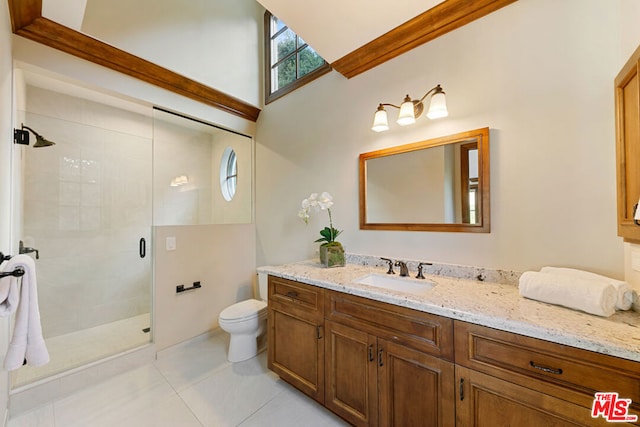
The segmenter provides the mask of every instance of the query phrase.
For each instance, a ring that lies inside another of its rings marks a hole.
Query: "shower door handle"
[[[145,238],[141,238],[139,242],[139,254],[140,258],[144,258],[146,255],[146,242]]]

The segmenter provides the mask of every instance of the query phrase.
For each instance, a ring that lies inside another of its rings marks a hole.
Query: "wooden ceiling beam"
[[[446,0],[432,8],[339,59],[331,64],[333,68],[347,78],[351,78],[400,55],[412,49],[471,22],[518,0]]]
[[[260,109],[239,99],[212,88],[98,40],[43,17],[42,16],[42,0],[8,0],[13,32],[18,35],[83,59],[146,82],[248,120],[255,122],[259,115]]]

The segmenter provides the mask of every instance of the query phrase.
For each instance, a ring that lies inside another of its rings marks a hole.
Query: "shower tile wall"
[[[139,237],[147,238],[150,253],[151,197],[151,143],[152,123],[149,111],[130,111],[28,85],[26,111],[22,112],[24,123],[57,144],[52,147],[42,148],[24,147],[24,231],[22,235],[25,245],[38,248],[41,258],[37,261],[40,310],[45,337],[51,337],[150,312],[151,293],[150,278],[150,262],[141,262],[138,252]]]
[[[214,173],[213,167],[217,167],[217,162],[213,162],[213,153],[215,146],[211,133],[211,127],[200,125],[194,129],[160,120],[156,120],[154,124],[154,225],[191,225],[212,223],[212,188]],[[171,185],[176,178],[183,176],[189,181],[181,185]]]
[[[251,138],[221,129],[214,126],[154,109],[153,139],[154,143],[153,167],[154,171],[154,225],[159,226],[219,224],[243,224],[252,222],[253,166],[253,142]],[[233,149],[236,154],[238,176],[235,196],[230,202],[224,199],[221,189],[221,168],[226,178],[226,165],[223,154],[226,148]],[[180,177],[182,182],[176,185]]]

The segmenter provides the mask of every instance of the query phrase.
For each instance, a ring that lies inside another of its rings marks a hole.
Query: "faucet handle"
[[[386,274],[395,274],[395,272],[393,269],[393,260],[392,260],[388,258],[381,257],[380,259],[386,261],[388,264],[388,270]]]
[[[432,263],[424,262],[425,263],[421,262],[418,265],[417,270],[418,268],[418,273],[416,277],[417,278],[421,279],[425,279],[424,275],[423,274],[423,266],[428,265],[432,265]]]

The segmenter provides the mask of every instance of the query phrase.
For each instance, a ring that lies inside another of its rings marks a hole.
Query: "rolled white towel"
[[[546,266],[542,268],[539,272],[546,273],[563,275],[586,279],[597,280],[611,284],[616,289],[617,297],[616,308],[620,310],[629,310],[632,306],[635,297],[632,289],[626,282],[618,280],[605,276],[583,270],[568,268]]]
[[[613,285],[599,281],[546,273],[529,271],[522,274],[519,280],[519,290],[521,295],[528,298],[586,312],[600,316],[607,317],[615,313],[617,297],[617,293]]]

